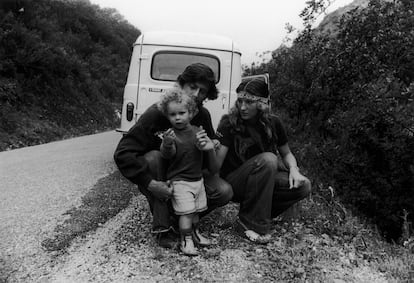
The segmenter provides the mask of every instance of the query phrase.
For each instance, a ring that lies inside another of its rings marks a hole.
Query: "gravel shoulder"
[[[265,246],[252,245],[234,233],[232,225],[237,213],[237,204],[231,204],[214,212],[201,223],[216,244],[210,248],[204,248],[198,257],[187,257],[174,250],[164,249],[157,246],[150,233],[150,222],[151,218],[146,201],[141,194],[132,198],[129,205],[99,228],[75,239],[63,254],[56,253],[46,254],[52,264],[47,275],[40,277],[39,281],[52,282],[216,282],[281,282],[303,282],[307,280],[314,282],[387,282],[385,275],[366,262],[356,256],[352,258],[345,247],[337,246],[332,239],[326,238],[322,241],[312,234],[301,231],[303,237],[299,240],[290,232],[284,231],[284,235],[274,232],[275,241]],[[284,224],[274,224],[279,229],[288,229]],[[307,264],[303,251],[308,251]],[[291,226],[291,230],[305,229]],[[313,251],[315,258],[310,258]],[[288,237],[294,237],[293,242]]]

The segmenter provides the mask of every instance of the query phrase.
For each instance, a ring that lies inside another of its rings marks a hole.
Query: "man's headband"
[[[242,98],[250,100],[257,102],[261,102],[265,104],[268,104],[269,102],[269,98],[262,97],[254,95],[251,94],[245,91],[239,91],[237,95],[238,98]]]

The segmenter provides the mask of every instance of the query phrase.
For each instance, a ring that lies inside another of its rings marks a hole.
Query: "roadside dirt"
[[[306,200],[294,219],[279,219],[275,222],[273,233],[274,241],[266,245],[253,245],[236,234],[232,225],[236,217],[238,206],[232,203],[215,211],[203,219],[201,224],[205,234],[211,237],[215,244],[211,247],[202,249],[200,255],[195,257],[184,256],[177,250],[159,248],[150,232],[151,215],[145,198],[139,194],[130,199],[129,205],[116,214],[89,231],[78,229],[81,222],[68,221],[68,215],[62,217],[59,223],[67,223],[63,232],[68,234],[75,233],[66,248],[55,251],[47,251],[38,243],[33,243],[26,248],[32,249],[31,258],[24,259],[24,266],[9,270],[6,282],[390,282],[390,275],[379,270],[375,257],[378,247],[369,241],[365,243],[368,247],[361,248],[360,238],[354,236],[352,241],[344,240],[348,235],[342,237],[322,233],[317,227],[318,225],[309,213],[316,208],[313,200]],[[100,187],[115,188],[119,186],[135,187],[115,174],[98,181]],[[89,205],[96,211],[96,207],[92,205],[93,198],[88,196]],[[85,211],[85,202],[77,208]],[[108,194],[103,188],[98,194]],[[53,235],[48,233],[43,240]],[[78,228],[74,229],[73,222]]]

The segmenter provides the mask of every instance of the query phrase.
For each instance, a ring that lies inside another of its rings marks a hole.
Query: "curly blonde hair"
[[[192,97],[185,93],[180,89],[176,87],[175,88],[169,89],[165,94],[161,96],[160,100],[157,105],[158,109],[166,116],[168,116],[168,107],[169,103],[174,102],[182,104],[184,104],[188,110],[191,116],[194,117],[197,113],[198,112],[196,103],[194,99]]]

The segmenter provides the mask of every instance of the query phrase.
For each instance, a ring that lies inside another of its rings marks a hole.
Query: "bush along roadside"
[[[267,71],[270,75],[273,105],[277,108],[276,112],[285,114],[289,118],[292,135],[298,142],[297,150],[303,154],[303,162],[309,161],[308,167],[313,176],[317,176],[326,187],[332,186],[348,207],[356,208],[374,221],[388,240],[402,243],[408,239],[403,232],[406,223],[414,223],[414,63],[414,47],[413,20],[414,2],[405,0],[390,1],[370,0],[367,7],[353,9],[342,16],[335,28],[335,34],[325,33],[308,27],[296,38],[291,47],[283,46],[273,52],[272,60],[249,72]],[[309,1],[308,9],[303,13],[305,23],[309,24],[313,13],[320,10],[320,5],[330,1]],[[411,226],[409,234],[414,234]]]

